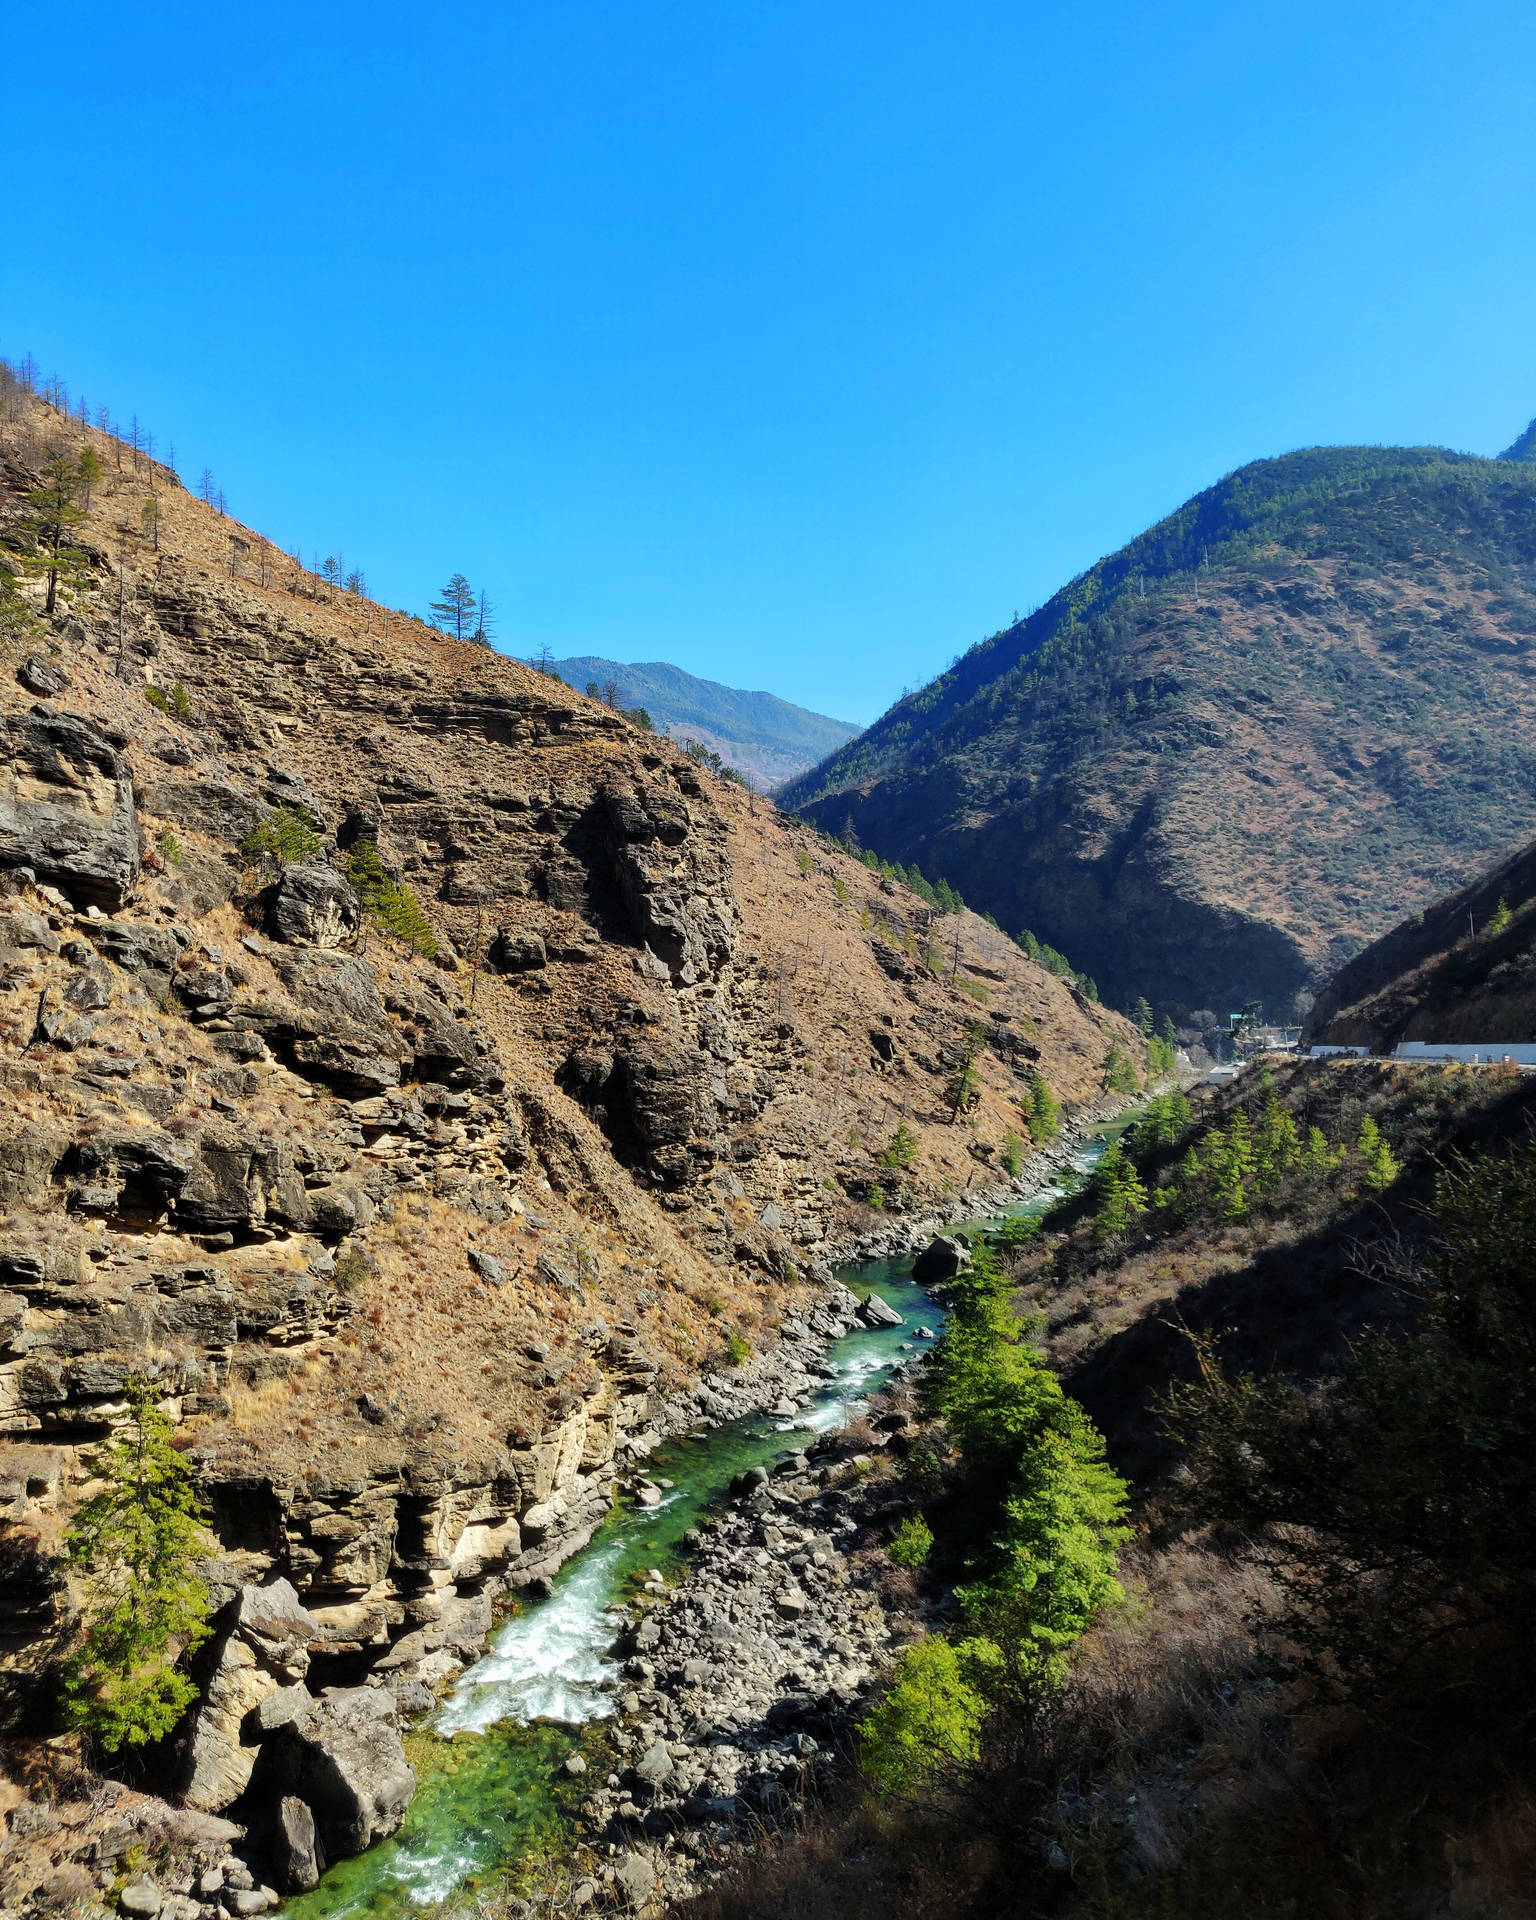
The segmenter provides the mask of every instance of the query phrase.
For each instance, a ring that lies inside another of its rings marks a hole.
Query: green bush
[[[431,959],[439,952],[437,940],[410,887],[388,875],[375,842],[366,838],[357,841],[349,854],[346,873],[371,920],[382,929],[400,939],[415,952]]]
[[[903,1119],[898,1125],[880,1156],[881,1164],[890,1169],[900,1171],[909,1170],[915,1162],[919,1141]]]
[[[902,1652],[883,1698],[859,1725],[859,1754],[864,1771],[876,1783],[892,1791],[907,1793],[919,1788],[940,1768],[969,1763],[980,1754],[980,1733],[987,1709],[986,1697],[966,1679],[961,1654],[943,1638],[933,1635]]]
[[[1016,1131],[1009,1129],[1005,1133],[1000,1159],[1005,1172],[1012,1178],[1016,1178],[1022,1170],[1024,1162],[1022,1139]]]
[[[304,862],[319,855],[323,846],[317,822],[307,809],[298,805],[285,805],[277,808],[246,835],[240,846],[242,853],[273,861],[282,866]]]
[[[1104,1090],[1125,1094],[1134,1094],[1138,1089],[1139,1083],[1134,1061],[1128,1052],[1116,1042],[1112,1042],[1101,1065],[1101,1084]]]
[[[732,1331],[727,1336],[725,1344],[729,1364],[736,1366],[742,1365],[751,1356],[752,1350],[750,1343],[740,1332]]]
[[[152,684],[146,687],[146,700],[158,710],[179,719],[190,718],[192,711],[192,702],[184,686],[178,681],[168,692]]]
[[[196,1696],[195,1686],[176,1662],[207,1637],[210,1595],[193,1568],[205,1549],[202,1514],[189,1465],[172,1445],[173,1424],[156,1406],[154,1386],[140,1375],[127,1381],[128,1420],[107,1445],[95,1468],[102,1487],[81,1507],[63,1540],[66,1559],[82,1573],[87,1591],[85,1635],[67,1664],[64,1688],[67,1716],[111,1752],[164,1739]]]
[[[933,1533],[922,1516],[916,1515],[903,1520],[896,1529],[886,1549],[888,1557],[897,1565],[916,1569],[926,1563],[933,1544]]]
[[[1120,1141],[1116,1140],[1107,1147],[1093,1171],[1092,1184],[1097,1200],[1094,1222],[1096,1238],[1103,1242],[1127,1231],[1133,1220],[1147,1211],[1146,1191],[1134,1164],[1126,1154]]]
[[[1047,1081],[1038,1072],[1034,1075],[1032,1089],[1025,1116],[1031,1135],[1037,1144],[1046,1145],[1056,1138],[1061,1128],[1060,1108]]]

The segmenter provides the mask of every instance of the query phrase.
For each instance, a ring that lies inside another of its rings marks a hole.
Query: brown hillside
[[[786,1313],[815,1313],[831,1257],[884,1208],[912,1214],[993,1185],[1036,1067],[1069,1105],[1097,1101],[1106,1048],[1140,1041],[971,914],[940,921],[944,973],[921,959],[931,933],[922,903],[616,714],[525,667],[324,584],[149,463],[11,388],[0,428],[0,545],[9,787],[0,802],[0,1080],[0,1483],[7,1485],[12,1670],[36,1671],[69,1617],[66,1597],[34,1555],[54,1541],[131,1370],[153,1367],[197,1460],[233,1574],[288,1576],[345,1659],[497,1581],[535,1578],[586,1536],[647,1431],[700,1415],[666,1400],[705,1384],[721,1411],[749,1403],[754,1372]],[[90,444],[103,464],[55,619],[43,620],[36,491],[50,451]],[[369,842],[425,913],[437,958],[366,922],[335,872]],[[300,806],[318,823],[320,848],[287,872],[241,845]],[[957,1065],[979,1043],[980,1098],[956,1124],[945,1093]],[[918,1140],[910,1171],[886,1170],[876,1157],[903,1118]],[[184,718],[150,704],[149,688],[185,691]]]

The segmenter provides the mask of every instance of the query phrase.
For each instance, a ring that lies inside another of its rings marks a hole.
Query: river
[[[651,1478],[672,1483],[657,1509],[621,1503],[588,1546],[562,1568],[547,1599],[525,1603],[496,1631],[486,1654],[459,1677],[426,1727],[408,1741],[422,1781],[400,1832],[366,1853],[331,1867],[315,1890],[286,1903],[288,1920],[349,1920],[361,1914],[393,1920],[439,1905],[461,1889],[471,1889],[533,1852],[557,1845],[587,1783],[565,1779],[560,1763],[581,1744],[582,1729],[595,1726],[616,1711],[618,1667],[609,1652],[622,1621],[617,1615],[652,1568],[669,1578],[680,1571],[682,1537],[745,1467],[771,1464],[796,1443],[842,1425],[920,1349],[916,1329],[940,1330],[943,1311],[911,1280],[910,1260],[870,1262],[840,1269],[838,1277],[861,1295],[872,1290],[903,1315],[901,1328],[856,1329],[832,1344],[825,1357],[835,1373],[794,1419],[757,1415],[658,1447],[646,1465]],[[1117,1127],[1096,1133],[1073,1156],[1080,1171],[1090,1168]],[[1013,1216],[1042,1212],[1061,1190],[1051,1185],[1009,1209]]]

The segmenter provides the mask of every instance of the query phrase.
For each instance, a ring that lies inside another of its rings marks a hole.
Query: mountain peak
[[[1536,462],[1536,419],[1533,419],[1523,432],[1515,441],[1498,456],[1501,460],[1529,462]]]

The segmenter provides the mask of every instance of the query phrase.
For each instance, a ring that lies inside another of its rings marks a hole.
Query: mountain
[[[1536,419],[1533,419],[1521,435],[1498,457],[1502,460],[1531,462],[1536,461]]]
[[[1530,836],[1536,808],[1536,465],[1423,448],[1310,448],[1241,468],[1065,587],[1030,617],[984,641],[779,797],[829,833],[852,835],[884,856],[941,875],[1011,932],[1026,926],[1091,974],[1118,1005],[1141,993],[1169,1011],[1226,1010],[1258,996],[1274,1016],[1291,1016],[1332,973],[1399,917],[1428,905]]]
[[[857,726],[815,713],[765,692],[747,692],[691,675],[663,662],[626,664],[591,655],[550,662],[550,669],[576,689],[617,683],[619,705],[646,709],[655,725],[681,741],[696,740],[743,774],[760,790],[773,790],[857,736]]]
[[[134,1784],[216,1814],[259,1780],[255,1706],[282,1678],[355,1688],[383,1656],[405,1713],[485,1641],[493,1595],[546,1580],[589,1536],[660,1436],[766,1409],[793,1392],[858,1305],[831,1273],[862,1235],[893,1246],[921,1215],[997,1204],[1025,1157],[1023,1112],[1042,1078],[1077,1113],[1100,1106],[1110,1050],[1145,1062],[1141,1037],[968,912],[943,919],[941,964],[928,905],[628,718],[528,668],[336,588],[186,492],[168,469],[49,406],[0,367],[0,1147],[0,1729],[57,1731],[59,1657],[79,1614],[58,1545],[136,1374],[147,1374],[208,1512],[219,1631],[195,1677],[211,1681],[177,1745],[148,1752]],[[334,1858],[399,1822],[405,1766],[391,1711],[358,1748],[389,1793],[325,1842]],[[22,1899],[8,1861],[0,1905]]]
[[[1310,1042],[1368,1046],[1388,1052],[1401,1040],[1433,1040],[1468,1043],[1536,1040],[1536,846],[1533,842],[1462,889],[1403,922],[1359,954],[1322,991],[1309,1016],[1305,1038]]]

